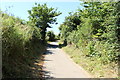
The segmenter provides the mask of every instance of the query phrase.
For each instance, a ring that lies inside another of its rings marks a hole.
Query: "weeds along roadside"
[[[114,62],[113,62],[106,64],[100,63],[103,62],[99,59],[101,58],[93,57],[87,57],[83,54],[85,53],[82,53],[80,49],[77,48],[76,49],[74,45],[69,45],[65,47],[62,47],[62,48],[66,53],[67,54],[68,54],[73,61],[77,64],[81,66],[88,72],[92,75],[93,75],[94,78],[117,78],[118,76],[118,64],[117,64]]]
[[[41,40],[40,29],[39,29],[36,27],[32,27],[28,25],[25,23],[23,23],[21,19],[10,16],[7,14],[0,12],[1,16],[2,22],[0,29],[2,30],[2,70],[3,78],[23,78],[36,76],[32,74],[35,72],[32,72],[32,67],[35,67],[34,63],[36,59],[40,58],[41,57],[43,52],[44,52],[46,48],[45,49],[45,44],[42,44]],[[41,77],[40,75],[39,77]]]

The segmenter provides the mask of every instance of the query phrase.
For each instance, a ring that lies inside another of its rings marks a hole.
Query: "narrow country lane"
[[[66,53],[65,53],[60,49],[58,47],[58,43],[56,42],[51,42],[48,46],[47,51],[45,55],[45,58],[43,68],[45,75],[46,78],[91,78],[91,77],[84,69],[73,62]]]

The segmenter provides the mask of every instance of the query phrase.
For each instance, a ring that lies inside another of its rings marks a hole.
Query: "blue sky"
[[[73,11],[74,13],[78,8],[82,8],[80,5],[80,4],[82,2],[78,1],[74,2],[76,1],[72,2],[73,1],[65,2],[49,2],[51,1],[47,2],[42,2],[34,1],[36,2],[32,1],[26,2],[28,1],[24,2],[26,1],[20,2],[14,2],[10,1],[12,2],[4,1],[2,2],[1,3],[1,10],[4,11],[5,11],[10,14],[14,14],[13,15],[22,19],[28,20],[28,16],[29,16],[27,11],[31,9],[33,8],[31,7],[33,7],[35,2],[40,3],[40,4],[47,3],[48,7],[58,8],[58,12],[59,11],[63,13],[61,15],[57,17],[57,20],[58,24],[56,25],[50,25],[54,28],[47,29],[49,30],[47,31],[52,30],[56,33],[54,34],[58,34],[59,33],[59,29],[58,28],[60,25],[64,20],[67,15],[68,17],[68,13]],[[9,7],[10,5],[10,9]]]

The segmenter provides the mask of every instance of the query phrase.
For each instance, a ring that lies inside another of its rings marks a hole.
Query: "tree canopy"
[[[57,9],[50,7],[52,8],[47,7],[47,4],[40,5],[40,4],[35,3],[36,6],[31,8],[33,9],[32,10],[28,10],[29,16],[30,14],[29,19],[32,26],[36,26],[40,28],[41,30],[42,37],[43,41],[45,41],[45,37],[47,28],[51,28],[50,24],[55,24],[53,23],[57,24],[56,21],[57,20],[56,16],[58,16],[62,13],[61,12],[57,12]]]
[[[103,63],[107,63],[110,61],[116,60],[119,58],[116,56],[120,55],[118,49],[119,51],[119,31],[118,33],[120,27],[119,24],[120,16],[118,16],[119,14],[118,7],[120,4],[120,2],[85,2],[82,4],[84,7],[84,9],[79,9],[74,13],[70,13],[70,15],[66,17],[63,23],[63,24],[59,25],[61,26],[59,27],[61,40],[66,41],[67,41],[67,44],[73,44],[83,52],[85,56],[93,57],[95,56],[100,57],[100,58]],[[101,57],[102,56],[104,57]]]

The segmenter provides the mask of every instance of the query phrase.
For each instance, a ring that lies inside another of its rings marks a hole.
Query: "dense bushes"
[[[34,60],[35,57],[36,59],[36,56],[41,55],[45,49],[45,45],[41,43],[41,40],[40,29],[36,27],[32,27],[22,22],[22,20],[18,18],[16,18],[13,16],[9,16],[9,15],[2,12],[0,14],[1,14],[2,24],[0,29],[2,29],[2,62],[3,60],[2,64],[2,68],[3,78],[20,78],[25,77],[23,78],[29,77],[33,77],[30,75],[31,71],[30,73],[29,69]]]
[[[48,31],[46,35],[47,37],[45,38],[49,41],[55,41],[56,39],[55,40],[56,37],[53,31]]]
[[[98,2],[86,2],[84,3],[83,4],[84,8],[83,10],[79,10],[74,13],[70,13],[70,15],[66,17],[64,23],[60,25],[59,30],[60,28],[60,37],[62,41],[66,44],[67,41],[67,45],[71,45],[74,46],[75,49],[69,49],[71,46],[66,47],[67,51],[76,63],[78,63],[84,67],[87,70],[92,73],[96,77],[106,77],[109,75],[109,77],[111,77],[118,74],[116,68],[120,67],[115,65],[118,63],[120,52],[120,39],[119,41],[120,35],[119,36],[120,28],[120,24],[119,26],[120,18],[120,12],[118,7],[120,7],[120,2],[102,2],[104,3]],[[108,71],[111,71],[115,74],[108,74],[111,73]],[[105,71],[105,67],[107,67],[106,69]],[[72,51],[72,52],[69,51],[73,50]]]
[[[104,3],[98,2],[86,2],[84,3],[83,4],[84,8],[83,10],[79,10],[71,15],[71,14],[67,17],[65,19],[64,23],[59,27],[61,36],[61,40],[65,41],[66,40],[67,40],[67,44],[73,44],[77,47],[75,48],[79,48],[86,58],[87,57],[88,57],[92,59],[92,60],[96,60],[100,61],[100,64],[107,64],[111,62],[117,62],[118,58],[118,55],[120,55],[120,50],[119,45],[120,47],[119,36],[119,30],[120,26],[119,24],[120,16],[120,11],[118,11],[118,5],[120,8],[120,2],[102,2]],[[71,20],[71,18],[69,17],[76,18]],[[79,22],[79,23],[77,22],[78,20]]]
[[[39,73],[37,77],[38,77],[42,76],[39,74],[41,74],[39,70],[31,70],[31,66],[35,65],[34,62],[37,57],[41,57],[42,54],[44,50],[45,52],[46,39],[45,41],[46,35],[46,31],[49,26],[49,28],[51,27],[50,24],[52,24],[56,23],[56,16],[60,15],[62,13],[58,12],[57,13],[57,9],[47,7],[47,4],[43,4],[43,5],[35,3],[35,7],[31,7],[33,8],[30,10],[28,10],[29,16],[29,21],[27,21],[27,22],[19,18],[14,17],[0,11],[0,15],[1,23],[0,28],[2,31],[2,51],[3,65],[2,63],[3,78],[7,78],[9,77],[13,78],[20,77],[18,78],[25,77],[23,78],[29,77],[33,77],[32,74],[32,72],[34,72],[38,71]],[[53,35],[52,37],[50,34],[50,38],[53,37],[51,38],[56,37]],[[41,59],[42,58],[38,59],[41,60]],[[36,75],[35,72],[34,75]]]

